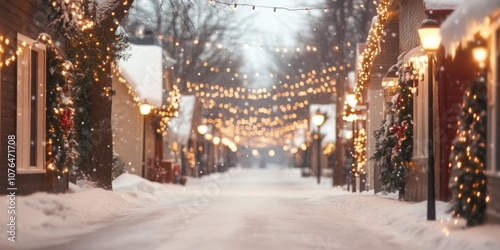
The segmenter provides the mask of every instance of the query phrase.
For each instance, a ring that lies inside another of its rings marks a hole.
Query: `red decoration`
[[[72,115],[72,111],[69,109],[64,109],[61,116],[60,121],[61,128],[67,133],[69,129],[73,127]]]
[[[71,86],[67,85],[66,85],[62,87],[63,92],[67,95],[69,96],[69,94],[71,90]]]
[[[403,130],[401,126],[395,125],[391,128],[392,132],[395,132],[397,136],[398,140],[400,140],[403,136]]]
[[[405,119],[404,122],[403,120],[401,124],[405,130],[408,128],[408,123]]]

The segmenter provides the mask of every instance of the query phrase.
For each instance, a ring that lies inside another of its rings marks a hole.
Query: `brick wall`
[[[378,95],[382,94],[383,90],[381,84],[383,78],[391,66],[397,63],[397,58],[399,53],[398,49],[399,37],[399,15],[397,10],[393,10],[390,14],[380,41],[380,52],[374,60],[370,73],[369,93],[369,102],[368,104],[370,112],[368,113],[367,128],[368,135],[367,142],[367,158],[369,159],[373,154],[373,148],[375,145],[375,140],[372,135],[373,131],[379,128],[381,121],[386,117],[382,116],[384,104],[384,98],[379,96],[375,96],[374,93]],[[380,173],[380,168],[374,165],[373,161],[368,161],[366,169],[370,171],[367,174],[369,187],[375,189],[375,192],[381,192],[381,186],[378,181]]]
[[[425,9],[424,5],[423,0],[400,0],[400,10],[399,29],[405,32],[400,32],[399,47],[400,53],[410,51],[411,49],[420,45],[420,42],[417,30],[420,25],[427,16],[425,13]]]

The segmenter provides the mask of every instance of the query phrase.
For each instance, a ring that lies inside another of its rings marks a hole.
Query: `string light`
[[[354,131],[357,136],[354,140],[354,149],[352,153],[353,157],[356,160],[352,163],[353,171],[357,176],[358,173],[365,174],[366,172],[365,167],[367,159],[366,158],[366,138],[367,140],[366,132],[364,128],[359,129],[361,130]]]
[[[271,9],[274,13],[278,10],[289,11],[294,12],[299,11],[303,11],[306,13],[310,10],[321,10],[325,12],[326,12],[332,8],[322,7],[300,7],[296,8],[279,6],[259,5],[255,4],[237,3],[233,4],[234,3],[228,3],[217,0],[210,0],[207,2],[211,3],[215,3],[232,7],[236,12],[238,6],[251,7],[254,12],[256,8],[267,9]]]
[[[393,0],[380,0],[380,1],[377,7],[377,20],[372,26],[368,34],[365,50],[361,53],[361,60],[360,67],[358,70],[358,79],[357,84],[355,89],[355,93],[358,99],[361,97],[362,91],[366,88],[369,83],[370,73],[371,68],[374,60],[379,51],[379,42],[383,33],[384,28],[388,18],[388,9],[392,1]]]
[[[17,56],[19,56],[22,52],[27,46],[26,42],[19,43],[17,48],[15,52],[7,56],[3,59],[1,59],[5,57],[3,55],[5,51],[4,46],[8,47],[10,43],[10,40],[2,35],[0,35],[0,70],[4,65],[8,66],[16,60]],[[29,48],[31,49],[32,46],[30,44]]]
[[[376,21],[372,26],[368,34],[365,50],[362,52],[361,57],[360,66],[358,70],[358,78],[354,93],[358,103],[361,103],[361,99],[362,93],[369,83],[370,71],[374,60],[379,51],[379,42],[383,33],[383,30],[388,17],[388,9],[393,0],[380,0],[377,7],[377,17]],[[357,171],[364,173],[364,167],[366,163],[366,144],[367,138],[365,130],[362,127],[353,142],[355,143],[352,154],[354,159],[352,167],[352,171],[357,175]],[[356,122],[360,119],[366,120],[366,116],[357,117],[356,108],[350,108],[346,101],[344,103],[344,108],[343,121]]]
[[[152,105],[152,113],[158,115],[160,118],[158,122],[157,127],[155,131],[159,134],[165,136],[167,132],[167,127],[172,117],[176,117],[179,115],[180,91],[177,85],[173,85],[173,87],[164,103],[168,103],[168,105],[164,104],[160,107]],[[117,80],[127,88],[127,92],[132,98],[132,99],[139,108],[143,104],[140,99],[136,94],[132,86],[126,79],[122,77],[122,71],[120,67],[112,62],[112,71]]]
[[[47,169],[54,174],[55,177],[59,179],[71,169],[75,168],[76,162],[78,155],[76,148],[78,144],[75,140],[75,135],[73,119],[74,109],[71,93],[70,95],[73,76],[72,71],[73,70],[71,62],[67,61],[60,50],[54,44],[50,36],[46,33],[42,33],[38,36],[37,41],[46,45],[47,51],[48,66],[51,70],[51,73],[47,74],[47,92],[46,97],[49,104],[47,110],[47,137],[46,141],[47,159]]]

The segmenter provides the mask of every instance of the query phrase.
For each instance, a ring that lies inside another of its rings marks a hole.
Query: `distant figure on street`
[[[263,156],[262,158],[261,156],[259,166],[261,168],[265,168],[266,166],[266,161]]]

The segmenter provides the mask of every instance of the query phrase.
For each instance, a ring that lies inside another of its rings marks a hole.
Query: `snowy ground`
[[[15,243],[9,242],[5,233],[0,238],[0,249],[146,249],[150,250],[171,249],[179,250],[184,249],[500,249],[500,226],[486,225],[464,230],[461,220],[457,225],[445,211],[448,204],[437,202],[438,220],[434,222],[426,221],[426,202],[414,204],[394,200],[394,195],[382,196],[371,193],[353,194],[340,189],[332,189],[330,180],[324,178],[321,185],[315,185],[315,178],[302,178],[298,170],[275,167],[266,169],[236,168],[225,174],[216,174],[200,179],[189,179],[186,186],[152,183],[133,175],[123,175],[113,182],[114,191],[106,191],[99,189],[81,189],[72,186],[73,193],[58,195],[39,193],[25,197],[17,197],[17,237]],[[7,232],[7,197],[0,197],[0,208],[0,231]]]

